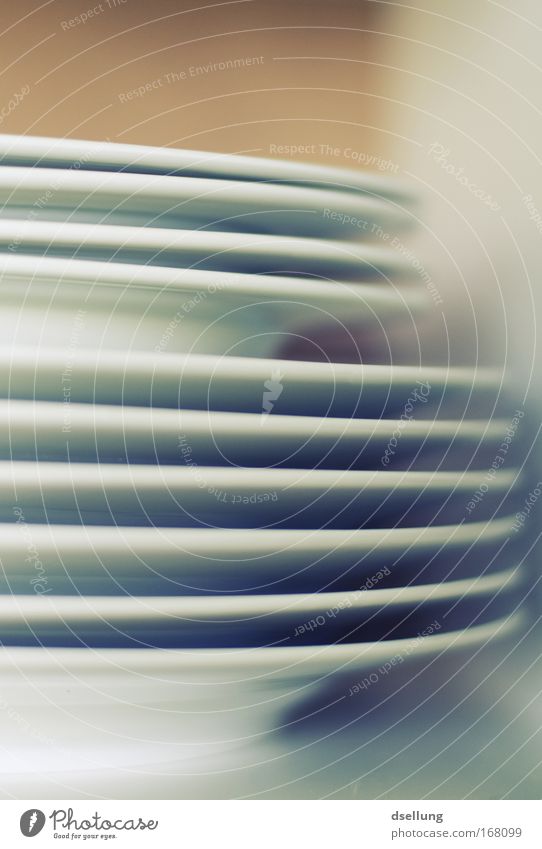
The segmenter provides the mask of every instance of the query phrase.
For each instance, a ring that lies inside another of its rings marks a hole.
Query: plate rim
[[[0,595],[0,615],[4,626],[14,623],[26,624],[31,631],[39,622],[42,627],[50,627],[60,622],[70,628],[70,619],[89,625],[103,623],[120,628],[128,621],[137,621],[144,630],[138,634],[143,638],[145,628],[160,624],[174,624],[170,620],[182,620],[186,629],[192,624],[225,624],[234,628],[271,620],[287,620],[293,616],[319,617],[334,609],[357,613],[368,612],[377,617],[386,609],[418,608],[423,605],[496,595],[501,592],[513,592],[521,583],[521,569],[519,564],[512,567],[474,577],[448,580],[443,582],[386,588],[318,593],[253,594],[220,596],[130,596],[79,596],[26,594]]]
[[[104,668],[116,675],[128,672],[142,677],[143,682],[169,670],[185,675],[191,672],[222,673],[226,668],[241,675],[252,669],[256,674],[248,682],[271,675],[299,677],[299,667],[312,667],[312,674],[320,677],[344,671],[346,667],[365,668],[385,657],[399,654],[408,644],[417,643],[409,656],[433,654],[460,642],[456,648],[468,647],[474,643],[483,642],[503,630],[502,636],[508,636],[527,624],[528,619],[524,611],[519,610],[508,615],[459,630],[430,635],[428,639],[407,638],[374,642],[331,644],[316,646],[288,646],[255,648],[175,649],[148,648],[144,649],[120,648],[103,649],[32,647],[0,647],[0,670],[4,676],[14,673],[31,674],[34,685],[60,667],[63,673],[72,671],[76,678],[80,675],[103,674]],[[125,665],[128,660],[134,665],[128,671]],[[246,679],[240,679],[238,683],[246,683]]]
[[[38,157],[46,161],[77,161],[83,169],[87,162],[110,166],[123,165],[126,170],[131,170],[142,162],[147,162],[147,166],[161,172],[182,171],[192,168],[199,173],[223,173],[222,179],[231,179],[235,174],[242,175],[242,179],[262,179],[262,171],[265,179],[306,184],[315,182],[341,186],[341,190],[386,194],[384,196],[401,197],[412,202],[414,198],[413,190],[404,181],[378,175],[370,171],[358,171],[344,167],[338,167],[266,157],[252,157],[235,153],[226,153],[169,147],[102,141],[17,134],[1,134],[0,139],[0,164],[10,157],[26,164]]]

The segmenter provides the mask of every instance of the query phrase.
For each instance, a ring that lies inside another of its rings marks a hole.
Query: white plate
[[[475,617],[486,620],[509,610],[521,585],[519,569],[510,569],[481,577],[415,586],[364,591],[299,594],[183,597],[137,596],[68,596],[27,594],[0,596],[0,638],[3,645],[24,645],[114,647],[222,648],[330,644],[345,639],[356,642],[414,636],[427,620],[438,619],[443,630],[455,630],[471,623]]]
[[[373,469],[412,467],[416,469],[444,467],[471,468],[473,455],[480,453],[473,463],[480,466],[501,441],[508,425],[507,420],[407,421],[400,427],[394,419],[350,419],[184,410],[178,411],[156,408],[32,401],[0,400],[0,457],[15,459],[58,459],[74,461],[102,461],[139,462],[184,465],[188,460],[201,465],[272,466]]]
[[[463,418],[466,410],[477,402],[491,410],[502,389],[505,375],[497,369],[441,368],[430,367],[320,363],[230,356],[176,355],[168,353],[167,344],[160,350],[146,353],[84,348],[77,344],[40,350],[35,345],[14,349],[0,347],[0,393],[5,397],[64,401],[66,391],[71,402],[88,402],[250,412],[261,414],[270,406],[263,401],[270,400],[273,414],[379,418],[383,415],[401,415],[411,402],[416,418],[434,416],[435,404],[451,411],[454,418]],[[428,403],[422,402],[429,387]]]
[[[4,165],[20,165],[80,169],[120,170],[139,173],[174,174],[189,176],[244,180],[284,182],[297,185],[313,184],[412,201],[412,190],[399,179],[380,176],[370,172],[293,162],[220,153],[80,140],[10,135],[0,135],[0,162]]]
[[[76,686],[95,688],[82,698],[90,703],[102,703],[114,696],[121,699],[130,678],[144,700],[149,705],[164,698],[164,688],[171,684],[236,684],[257,683],[266,678],[303,684],[309,679],[316,680],[345,671],[353,673],[375,667],[403,649],[412,648],[407,656],[431,657],[459,642],[464,649],[492,638],[499,628],[508,636],[519,624],[525,624],[525,616],[521,614],[480,626],[473,625],[465,630],[438,633],[438,628],[412,646],[410,640],[396,640],[315,646],[290,646],[237,649],[111,649],[91,650],[83,648],[0,647],[0,669],[4,682],[15,687],[18,678],[26,679],[23,692],[13,691],[13,704],[23,704],[25,698],[32,700],[32,689],[46,688],[51,698],[56,693],[68,706],[82,700]],[[108,693],[100,693],[97,684],[106,685]],[[66,689],[67,680],[74,688]]]
[[[291,333],[300,332],[316,324],[325,324],[336,330],[352,319],[359,325],[375,325],[393,319],[412,323],[412,310],[419,311],[428,302],[423,292],[411,287],[400,293],[379,284],[330,283],[305,279],[189,269],[180,269],[44,257],[0,255],[0,332],[4,345],[58,346],[62,341],[69,347],[103,347],[111,349],[154,351],[164,345],[171,351],[223,354],[236,345],[241,353],[268,354]]]
[[[333,699],[349,696],[373,675],[378,681],[397,665],[415,670],[428,663],[468,662],[469,657],[489,641],[510,640],[526,627],[525,617],[520,614],[455,632],[436,631],[434,619],[423,623],[417,638],[324,646],[308,646],[253,649],[184,650],[0,648],[0,668],[9,702],[0,733],[3,752],[0,769],[5,774],[122,767],[178,761],[214,757],[233,746],[253,743],[261,735],[288,725],[295,710],[298,717],[320,688],[333,686]]]
[[[417,525],[434,520],[441,523],[467,519],[466,505],[483,481],[483,472],[348,471],[279,469],[251,469],[189,465],[183,467],[111,464],[4,461],[0,463],[0,517],[14,520],[15,507],[20,508],[29,521],[53,520],[62,523],[82,521],[92,524],[138,524],[151,522],[161,525],[189,526],[207,524],[223,527],[270,527],[280,523],[295,528],[333,527],[353,528],[365,525],[376,527],[377,523]],[[511,491],[519,479],[517,469],[501,469],[494,479],[486,496],[477,507],[480,519],[486,518]]]
[[[315,239],[195,230],[180,230],[67,223],[0,219],[0,248],[13,253],[28,254],[33,253],[98,260],[252,273],[268,273],[310,275],[320,278],[361,279],[386,277],[390,275],[412,276],[412,266],[395,251],[378,245]]]
[[[493,568],[503,552],[510,557],[507,542],[513,534],[514,516],[483,522],[470,522],[459,525],[434,525],[426,527],[349,530],[234,530],[52,525],[25,525],[23,512],[20,522],[0,524],[1,593],[111,594],[186,595],[202,593],[283,592],[319,591],[337,582],[343,589],[389,585],[404,585],[437,574],[441,577],[459,574],[478,575],[486,566]]]
[[[238,181],[91,171],[0,167],[0,213],[3,218],[49,221],[66,221],[183,228],[277,233],[292,235],[366,239],[375,237],[376,228],[381,227],[393,237],[412,221],[411,215],[399,204],[365,195],[323,189]]]

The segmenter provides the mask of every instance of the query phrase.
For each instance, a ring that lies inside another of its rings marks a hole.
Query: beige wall
[[[4,120],[1,131],[128,141],[232,151],[270,152],[270,145],[308,145],[300,158],[329,161],[341,160],[341,156],[322,154],[319,145],[360,150],[365,154],[380,155],[386,140],[379,129],[382,103],[377,96],[384,82],[369,64],[378,54],[378,39],[363,32],[378,20],[378,7],[364,2],[275,2],[268,0],[204,4],[199,0],[160,0],[151,4],[137,0],[112,0],[95,5],[89,0],[56,0],[43,4],[25,1],[3,7],[0,30],[2,86],[6,100],[27,85],[31,90],[20,106]],[[283,61],[280,57],[301,55],[350,56],[364,62],[345,69],[343,62]],[[241,59],[236,68],[209,70],[203,66]],[[84,23],[67,24],[93,8],[97,12]],[[144,96],[129,96],[129,91],[150,85]]]

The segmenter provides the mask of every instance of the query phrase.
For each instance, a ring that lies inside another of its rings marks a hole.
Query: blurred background
[[[408,255],[414,278],[419,275],[432,303],[427,324],[416,339],[404,339],[403,358],[459,363],[494,363],[510,371],[521,404],[528,412],[530,436],[525,443],[525,462],[536,469],[541,367],[536,326],[542,310],[539,277],[542,262],[542,120],[540,43],[542,36],[542,9],[535,0],[505,4],[484,0],[418,0],[415,5],[379,0],[232,0],[209,3],[193,0],[101,0],[21,0],[2,9],[0,74],[2,78],[0,132],[118,141],[302,160],[377,172],[410,180],[420,196],[419,229],[395,249]],[[372,705],[349,705],[350,714],[322,712],[312,728],[296,732],[229,777],[193,778],[178,789],[181,795],[331,796],[348,797],[539,797],[541,784],[540,671],[536,639],[529,641],[499,673],[490,673],[502,660],[486,656],[464,676],[465,692],[446,694],[446,675],[429,711],[423,704],[421,681],[416,684],[416,696],[395,695],[368,720]],[[531,518],[533,544],[538,530]]]

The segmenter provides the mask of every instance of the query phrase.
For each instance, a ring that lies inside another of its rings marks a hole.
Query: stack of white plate
[[[354,316],[361,331],[413,320],[426,303],[423,292],[408,279],[408,269],[386,242],[410,224],[412,198],[403,186],[367,175],[246,158],[62,140],[1,137],[0,142],[0,332],[1,534],[0,661],[9,721],[2,722],[3,770],[10,773],[95,769],[183,761],[281,726],[283,716],[315,687],[335,675],[340,698],[346,681],[376,681],[395,665],[466,651],[521,628],[521,614],[515,612],[521,584],[511,544],[517,472],[509,461],[487,478],[510,427],[510,411],[491,417],[502,380],[492,370],[290,361],[276,358],[285,337],[318,327],[331,334]]]

